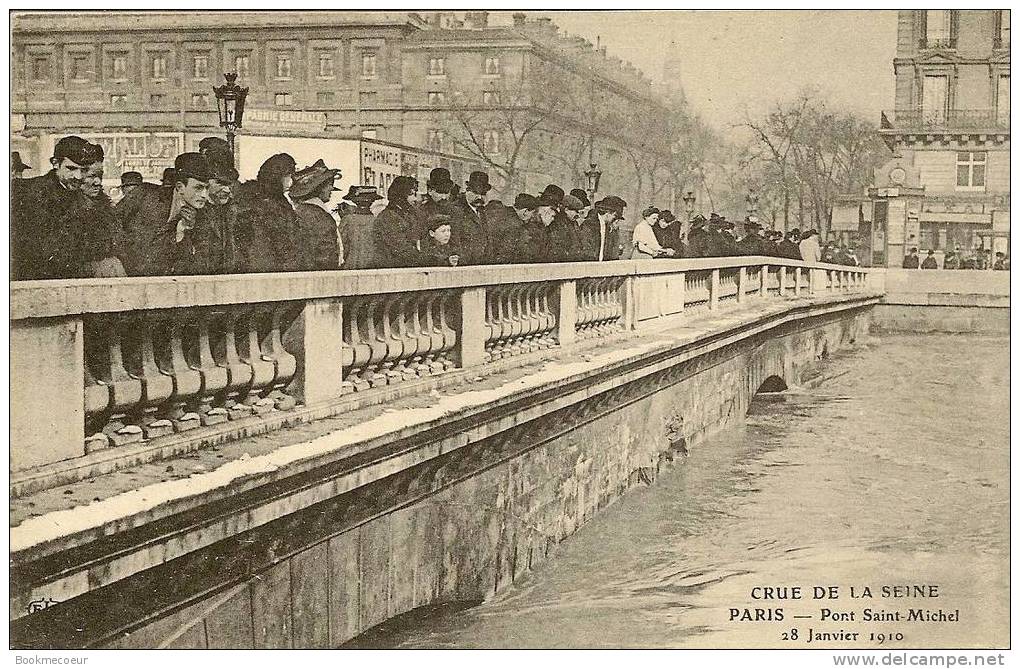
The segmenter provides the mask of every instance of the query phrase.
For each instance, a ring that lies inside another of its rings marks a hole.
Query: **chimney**
[[[521,27],[525,24],[526,18],[526,14],[519,12],[513,14],[513,25],[516,27]]]

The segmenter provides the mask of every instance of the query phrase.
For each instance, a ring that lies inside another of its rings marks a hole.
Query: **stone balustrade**
[[[36,478],[76,480],[100,469],[105,471],[235,437],[337,413],[345,402],[383,402],[387,392],[416,392],[435,377],[476,366],[518,364],[556,347],[592,346],[664,317],[685,318],[758,300],[865,291],[869,270],[761,257],[643,261],[190,277],[150,277],[56,281],[14,282],[11,288],[12,486]]]

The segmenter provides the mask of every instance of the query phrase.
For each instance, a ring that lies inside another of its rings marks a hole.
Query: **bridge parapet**
[[[417,389],[415,382],[434,377],[438,385],[459,382],[454,372],[481,366],[522,364],[549,349],[586,345],[647,326],[656,320],[729,307],[755,300],[873,291],[868,269],[806,263],[775,258],[745,257],[702,259],[330,272],[204,277],[155,277],[13,283],[11,288],[12,494],[21,494],[229,440],[331,415],[352,406],[378,403]]]

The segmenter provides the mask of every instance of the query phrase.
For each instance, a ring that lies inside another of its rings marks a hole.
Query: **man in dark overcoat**
[[[102,160],[102,150],[78,136],[68,136],[57,141],[51,161],[52,169],[44,175],[28,179],[19,179],[11,182],[11,271],[13,280],[81,278],[89,275],[89,263],[105,259],[112,251],[106,230],[91,229],[88,222],[95,218],[82,213],[91,206],[81,189],[85,172],[92,163]]]

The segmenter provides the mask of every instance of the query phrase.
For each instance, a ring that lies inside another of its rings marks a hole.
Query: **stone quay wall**
[[[978,270],[908,270],[891,268],[879,271],[884,282],[885,296],[881,304],[877,305],[873,312],[874,326],[883,331],[995,334],[1009,334],[1010,272]]]

